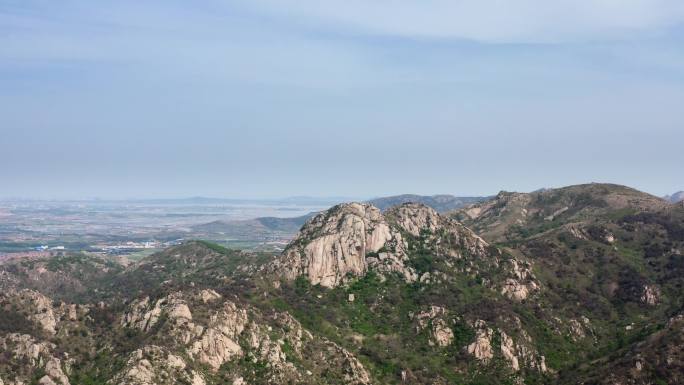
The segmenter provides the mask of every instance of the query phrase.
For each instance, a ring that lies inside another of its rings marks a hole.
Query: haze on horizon
[[[503,189],[525,191],[595,181],[625,184],[660,196],[684,189],[682,175],[684,132],[684,3],[677,0],[442,1],[341,1],[207,0],[189,3],[178,1],[67,1],[11,0],[0,3],[0,198],[162,198],[200,196],[243,198],[268,198],[292,196],[337,196],[370,197],[403,193],[471,195],[488,195]]]

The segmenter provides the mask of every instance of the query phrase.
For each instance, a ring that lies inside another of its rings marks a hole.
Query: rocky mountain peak
[[[443,225],[443,218],[433,209],[423,204],[417,203],[407,203],[395,207],[389,210],[385,215],[405,231],[414,236],[419,236],[422,231],[435,231]]]
[[[412,273],[403,267],[402,260],[406,258],[403,241],[400,233],[391,227],[379,210],[372,205],[360,203],[344,203],[316,216],[304,225],[297,236],[286,249],[281,258],[274,264],[275,271],[279,271],[288,279],[293,279],[301,275],[306,276],[312,283],[327,287],[337,286],[349,276],[362,276],[367,272],[370,264],[376,264],[366,256],[377,255],[376,261],[382,259],[385,269],[405,274],[408,279],[412,279]]]
[[[365,275],[370,269],[382,275],[389,273],[399,273],[406,281],[411,282],[417,279],[417,274],[409,263],[409,238],[426,237],[430,242],[444,246],[444,253],[453,257],[461,257],[461,251],[466,251],[473,255],[486,255],[487,243],[455,220],[442,216],[433,209],[421,203],[406,203],[392,208],[383,214],[374,206],[362,203],[347,203],[336,206],[325,212],[318,215],[305,224],[296,238],[286,249],[281,256],[271,267],[273,272],[278,272],[288,280],[292,280],[302,275],[308,278],[312,284],[319,284],[325,287],[334,287],[344,283],[349,277],[359,277]]]

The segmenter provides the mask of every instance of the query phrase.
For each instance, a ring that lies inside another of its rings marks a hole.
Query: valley
[[[19,253],[29,254],[35,251],[55,254],[62,251],[82,251],[116,255],[133,256],[175,245],[187,239],[206,239],[228,246],[253,249],[279,250],[295,234],[299,226],[279,228],[270,224],[255,226],[254,218],[264,218],[276,222],[281,218],[297,217],[325,209],[338,202],[331,200],[310,199],[272,201],[215,199],[211,198],[188,198],[190,199],[104,201],[100,200],[76,201],[0,201],[0,254]],[[211,223],[224,224],[223,228],[211,227]]]

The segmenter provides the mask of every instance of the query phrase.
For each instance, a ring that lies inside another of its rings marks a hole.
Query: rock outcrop
[[[80,305],[54,301],[50,298],[40,292],[29,289],[23,289],[19,290],[11,289],[0,294],[0,302],[11,304],[14,309],[20,310],[24,317],[34,325],[36,329],[47,335],[52,336],[56,335],[62,328],[75,325],[86,318],[90,309],[90,305]]]
[[[501,332],[501,344],[500,348],[503,356],[509,363],[511,368],[515,371],[520,370],[520,367],[517,355],[515,346],[512,338],[508,336],[505,332]]]
[[[406,260],[405,245],[400,233],[391,227],[378,209],[368,204],[350,203],[336,206],[324,213],[318,215],[306,223],[296,238],[284,252],[274,269],[290,280],[302,275],[306,276],[312,283],[327,287],[337,286],[350,276],[362,276],[367,272],[371,264],[376,265],[382,270],[399,272],[409,279],[415,279],[414,273],[405,267],[403,262]],[[371,261],[366,258],[371,255],[375,257]]]
[[[352,354],[326,339],[316,338],[287,313],[275,313],[268,318],[252,307],[227,299],[213,291],[202,290],[194,293],[176,292],[152,301],[148,297],[132,302],[120,322],[122,326],[136,328],[146,333],[160,333],[171,338],[165,340],[168,346],[161,347],[149,345],[131,355],[125,370],[118,375],[116,384],[130,383],[134,384],[163,383],[159,378],[166,379],[174,378],[178,381],[201,385],[205,379],[190,369],[198,364],[215,374],[228,363],[232,369],[227,374],[237,383],[247,383],[249,377],[254,375],[247,366],[231,363],[248,362],[264,369],[262,374],[268,383],[310,383],[316,378],[313,372],[309,374],[292,363],[292,359],[303,360],[306,349],[326,353],[319,357],[319,365],[328,372],[332,363],[349,384],[367,384],[370,377],[361,364]],[[194,317],[193,312],[203,316]],[[283,348],[287,344],[289,353]]]
[[[416,321],[416,332],[419,332],[425,329],[426,327],[430,327],[430,345],[436,345],[442,347],[450,346],[454,338],[454,334],[451,328],[450,321],[447,317],[447,311],[445,308],[438,306],[431,306],[428,310],[420,312],[416,314],[409,314],[410,318]]]
[[[476,335],[475,339],[467,348],[468,353],[472,355],[479,360],[485,363],[489,362],[493,357],[494,355],[491,343],[493,335],[493,330],[487,326],[485,322],[479,319],[475,324],[476,331]]]
[[[544,356],[539,354],[532,346],[532,340],[525,330],[521,328],[520,320],[516,318],[505,322],[514,328],[517,338],[501,329],[495,329],[491,327],[483,320],[478,320],[474,322],[473,326],[475,330],[475,338],[473,342],[466,347],[467,352],[484,364],[490,363],[496,354],[500,354],[507,363],[512,371],[517,372],[524,368],[528,368],[543,373],[547,372],[547,369]],[[497,339],[500,341],[498,346],[494,343]],[[494,337],[498,334],[498,338]]]
[[[372,270],[380,274],[397,273],[410,283],[419,278],[409,263],[408,241],[405,237],[426,237],[425,241],[435,245],[439,253],[455,258],[460,258],[465,255],[486,256],[488,246],[486,242],[458,222],[440,215],[432,209],[421,204],[408,203],[388,210],[384,215],[376,208],[368,204],[354,203],[337,205],[324,213],[318,215],[307,222],[293,242],[286,248],[281,257],[270,266],[270,270],[289,280],[293,280],[299,276],[305,276],[313,284],[319,284],[325,287],[335,287],[345,282],[350,277],[364,276],[368,270]]]
[[[443,347],[447,346],[451,344],[454,338],[454,334],[450,326],[444,319],[438,319],[433,321],[432,328],[432,337],[435,342],[438,346]]]
[[[222,296],[214,290],[212,289],[205,289],[200,291],[199,296],[200,300],[205,303],[213,302],[222,298]]]
[[[652,306],[657,305],[660,301],[660,290],[657,286],[653,285],[644,285],[642,294],[640,298],[641,302],[647,305]]]
[[[592,332],[590,320],[586,316],[582,316],[579,320],[574,318],[569,320],[567,323],[567,328],[571,339],[576,342],[586,338],[588,333]]]
[[[501,293],[511,299],[519,302],[525,299],[533,293],[539,290],[540,286],[531,271],[529,263],[519,261],[516,259],[511,259],[509,262],[511,267],[509,271],[512,276],[511,278],[507,278],[502,284]]]
[[[118,385],[148,385],[152,384],[167,385],[182,383],[194,385],[205,385],[206,383],[203,377],[195,371],[188,368],[186,362],[180,357],[159,346],[151,345],[137,350],[130,354],[125,367],[110,383]]]
[[[486,257],[488,254],[487,250],[489,245],[481,238],[460,223],[448,217],[440,215],[434,210],[421,204],[407,203],[391,209],[385,214],[389,221],[399,229],[415,237],[422,237],[425,242],[432,244],[436,253],[453,257],[459,259],[465,256],[474,257]]]
[[[152,304],[149,297],[144,298],[133,302],[128,312],[124,314],[121,320],[121,325],[127,327],[140,329],[142,331],[149,331],[160,319],[164,315],[168,317],[173,322],[185,324],[192,320],[192,315],[182,293],[175,293],[159,299]]]
[[[224,363],[232,359],[233,357],[242,355],[242,349],[238,343],[238,337],[244,330],[248,322],[247,312],[243,309],[239,309],[233,302],[226,301],[221,310],[211,316],[207,327],[197,340],[190,345],[188,352],[191,356],[208,365],[213,369],[216,370]]]
[[[371,384],[370,375],[358,359],[345,349],[330,341],[329,345],[330,347],[330,352],[332,356],[337,357],[337,364],[342,370],[344,382],[351,385],[364,385]]]
[[[38,324],[43,330],[49,334],[56,334],[57,319],[54,312],[52,300],[44,295],[34,290],[25,289],[18,292],[15,296],[26,305],[26,308],[29,312],[29,318]]]
[[[23,362],[28,364],[29,373],[25,376],[19,374],[14,383],[21,384],[29,382],[31,371],[34,376],[41,369],[43,374],[38,380],[39,384],[71,385],[63,369],[62,360],[55,355],[56,345],[49,342],[40,342],[29,335],[16,333],[12,333],[0,338],[0,351],[4,352],[5,358],[17,362]]]

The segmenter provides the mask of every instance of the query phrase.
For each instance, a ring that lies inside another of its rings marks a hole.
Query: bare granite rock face
[[[63,385],[69,385],[70,383],[67,377],[62,369],[62,364],[60,359],[52,357],[47,363],[44,369],[46,374],[40,379],[40,383],[42,383],[44,378],[47,383],[53,383]]]
[[[33,371],[42,370],[44,374],[38,381],[39,384],[71,385],[64,371],[61,359],[55,356],[53,352],[57,347],[49,342],[38,342],[31,335],[11,333],[3,337],[0,337],[0,351],[4,352],[8,358],[22,362],[26,362]],[[18,378],[12,383],[8,383],[8,385],[29,383],[30,378]]]
[[[586,338],[588,334],[592,332],[590,320],[585,316],[581,316],[580,319],[575,319],[573,318],[567,321],[567,328],[571,339],[576,342]],[[560,319],[557,320],[560,321]]]
[[[489,362],[493,357],[493,351],[491,343],[493,335],[493,331],[491,328],[487,327],[485,321],[479,320],[475,322],[476,334],[475,341],[468,345],[467,348],[468,353],[472,355],[479,360],[485,363]]]
[[[326,344],[331,358],[333,358],[335,366],[336,366],[342,369],[344,383],[351,385],[367,385],[371,384],[370,374],[368,372],[357,358],[345,349],[332,341],[328,341]]]
[[[350,277],[364,276],[368,270],[372,270],[381,275],[388,273],[397,273],[408,282],[416,281],[418,277],[415,271],[408,263],[407,242],[402,234],[412,237],[426,236],[426,241],[435,245],[439,253],[458,259],[465,255],[474,256],[486,256],[488,244],[474,233],[456,221],[440,215],[434,210],[424,205],[409,203],[390,209],[383,215],[380,210],[368,204],[354,203],[337,205],[324,213],[318,215],[305,224],[296,238],[286,249],[280,258],[268,267],[271,271],[291,281],[300,276],[306,276],[312,284],[319,284],[325,287],[334,287],[343,283]]]
[[[400,229],[415,237],[424,236],[427,241],[436,243],[436,251],[442,254],[449,255],[455,258],[462,258],[466,252],[471,257],[482,257],[487,256],[487,249],[489,245],[480,237],[460,223],[448,217],[440,215],[433,209],[422,204],[414,203],[407,203],[388,210],[386,216],[390,222]]]
[[[207,303],[212,302],[218,300],[222,298],[222,296],[214,290],[212,289],[205,289],[200,291],[199,296],[202,302]]]
[[[217,370],[223,363],[227,362],[236,356],[241,356],[243,352],[237,341],[238,337],[244,330],[248,322],[247,312],[243,309],[239,309],[233,302],[226,301],[222,309],[211,316],[207,327],[198,339],[191,344],[188,350],[189,355],[210,366],[212,369]]]
[[[316,338],[287,313],[274,313],[267,317],[254,308],[225,298],[217,293],[204,290],[196,292],[174,292],[153,302],[147,297],[130,303],[129,310],[121,318],[122,326],[137,328],[146,333],[162,333],[170,338],[164,347],[148,345],[130,356],[125,370],[119,373],[114,384],[160,384],[189,382],[194,385],[202,385],[207,379],[202,374],[215,374],[226,364],[238,362],[250,362],[264,368],[267,383],[312,383],[316,378],[314,374],[295,366],[291,360],[317,359],[323,374],[332,367],[340,371],[348,384],[367,384],[370,377],[359,361],[344,349],[323,338]],[[243,365],[233,365],[227,374],[233,383],[244,383],[250,374]],[[304,356],[311,349],[328,353],[324,356],[316,358]],[[208,369],[208,372],[192,372],[198,366]],[[154,327],[161,319],[165,319],[161,329]],[[192,312],[202,313],[201,317],[194,317]],[[288,347],[287,354],[284,345]]]
[[[35,324],[36,327],[51,336],[55,335],[63,328],[68,325],[82,321],[87,316],[91,305],[87,305],[67,304],[63,302],[57,302],[37,291],[29,289],[16,290],[10,289],[0,294],[0,301],[12,303],[15,308],[20,309],[26,318]]]
[[[424,231],[435,232],[442,228],[444,223],[447,219],[442,217],[434,210],[424,205],[415,203],[407,203],[390,209],[387,215],[391,217],[397,225],[410,234],[417,237]]]
[[[467,352],[484,364],[488,364],[494,356],[496,348],[500,351],[501,355],[507,362],[512,371],[517,372],[524,367],[544,373],[547,372],[544,356],[539,354],[533,347],[532,338],[521,328],[520,321],[518,318],[506,322],[514,327],[517,337],[510,335],[501,329],[495,330],[482,320],[475,321],[473,325],[476,333],[475,339],[471,344],[466,347]],[[495,336],[498,332],[500,343],[499,347],[494,345]]]
[[[53,335],[56,333],[57,319],[53,308],[51,299],[36,291],[27,289],[25,289],[18,292],[17,296],[27,307],[30,312],[29,314],[29,318],[38,324],[46,332]]]
[[[657,286],[653,285],[644,285],[642,294],[640,298],[641,302],[647,305],[652,306],[657,305],[660,301],[660,290]]]
[[[182,383],[194,385],[206,385],[204,378],[200,374],[193,370],[188,370],[186,362],[180,357],[159,346],[151,345],[137,350],[130,354],[124,369],[108,383],[115,385],[167,385]]]
[[[403,264],[406,259],[405,244],[399,232],[391,227],[378,209],[368,204],[350,203],[336,206],[324,213],[318,215],[305,224],[296,238],[284,252],[282,258],[272,267],[286,278],[292,280],[301,275],[306,276],[312,284],[319,284],[326,287],[334,287],[342,283],[349,276],[363,276],[372,264],[380,271],[395,271],[405,276],[407,280],[415,280],[415,273]],[[373,258],[366,257],[373,254]]]
[[[220,295],[205,290],[194,296],[187,296],[182,292],[173,293],[156,301],[152,305],[148,297],[136,301],[130,305],[130,311],[124,314],[121,321],[122,326],[138,328],[143,331],[148,331],[163,317],[167,317],[167,324],[170,328],[169,333],[180,346],[187,346],[187,352],[190,357],[204,363],[214,370],[218,370],[221,365],[234,357],[242,355],[242,350],[237,340],[238,336],[242,333],[248,322],[247,311],[239,308],[232,301],[225,301],[222,308],[210,316],[208,322],[204,325],[193,322],[193,317],[188,304],[189,299],[196,298],[205,303],[205,301],[216,301],[220,299]]]
[[[514,371],[520,370],[520,367],[517,355],[515,346],[512,338],[502,331],[501,334],[501,344],[500,348],[503,356],[509,363],[511,367]]]
[[[428,310],[420,312],[416,314],[410,313],[409,317],[417,322],[416,328],[416,332],[419,332],[429,326],[430,326],[430,345],[436,345],[442,347],[449,346],[452,342],[454,338],[454,334],[449,321],[446,317],[448,312],[445,308],[438,306],[431,306]]]
[[[445,320],[441,319],[438,319],[432,322],[432,337],[437,345],[441,347],[447,346],[451,344],[454,338],[454,334],[451,328]]]
[[[11,352],[13,357],[16,357],[28,360],[28,361],[31,366],[44,366],[51,355],[51,351],[55,348],[54,344],[46,342],[37,342],[32,336],[24,334],[12,333],[0,339],[0,346],[3,352]]]
[[[501,293],[511,299],[519,302],[525,299],[530,295],[540,289],[540,286],[530,269],[529,263],[519,261],[515,259],[511,259],[509,262],[511,266],[510,271],[512,277],[505,280],[502,285]]]
[[[159,320],[164,313],[172,321],[181,323],[192,320],[192,315],[182,293],[174,293],[170,295],[159,299],[152,304],[149,297],[135,301],[131,304],[130,309],[121,319],[121,325],[127,327],[136,328],[142,331],[149,331]]]

